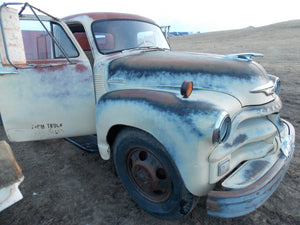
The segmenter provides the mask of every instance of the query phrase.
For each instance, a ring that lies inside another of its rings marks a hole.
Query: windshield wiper
[[[138,50],[146,50],[144,49],[149,50],[147,49],[155,50],[159,50],[163,51],[166,50],[170,50],[167,48],[162,48],[154,46],[143,46],[139,47],[134,47],[122,50],[121,52],[131,51]]]

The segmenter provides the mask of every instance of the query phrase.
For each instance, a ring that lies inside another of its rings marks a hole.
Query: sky
[[[118,12],[138,14],[152,19],[161,26],[171,25],[171,31],[186,32],[205,32],[245,28],[251,26],[257,27],[290,20],[300,19],[300,0],[205,0],[207,1],[199,0],[86,0],[82,1],[78,0],[51,0],[47,1],[43,0],[27,0],[30,4],[52,15],[60,18],[69,15],[86,12]],[[17,2],[17,0],[5,0],[1,2]]]

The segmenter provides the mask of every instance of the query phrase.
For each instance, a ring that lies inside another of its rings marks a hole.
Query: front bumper
[[[262,177],[254,183],[246,187],[239,189],[235,189],[227,191],[215,191],[213,190],[208,193],[207,204],[207,210],[209,215],[211,215],[226,218],[231,218],[241,216],[249,213],[253,211],[263,204],[272,194],[276,190],[284,176],[289,166],[294,152],[295,132],[294,127],[288,122],[284,121],[288,134],[286,137],[282,137],[283,140],[281,146],[281,154],[279,158],[269,171]]]

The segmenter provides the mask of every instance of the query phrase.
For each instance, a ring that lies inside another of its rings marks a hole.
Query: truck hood
[[[194,89],[203,89],[226,93],[234,97],[239,100],[242,106],[264,104],[273,100],[273,96],[264,94],[260,92],[252,94],[251,90],[265,86],[270,80],[264,69],[258,64],[250,60],[246,60],[242,61],[231,57],[220,55],[205,54],[181,52],[163,51],[153,51],[148,50],[134,54],[126,54],[122,57],[114,59],[109,63],[108,72],[108,82],[110,89],[131,88],[172,89],[180,89],[183,80],[192,81],[194,85]]]

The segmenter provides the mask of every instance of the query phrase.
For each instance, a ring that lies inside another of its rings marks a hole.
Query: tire
[[[197,199],[186,189],[179,173],[174,163],[165,149],[157,140],[147,133],[133,128],[124,128],[118,135],[114,143],[113,150],[114,161],[117,172],[123,184],[131,196],[139,206],[151,214],[162,219],[179,219],[190,213],[194,207]]]

